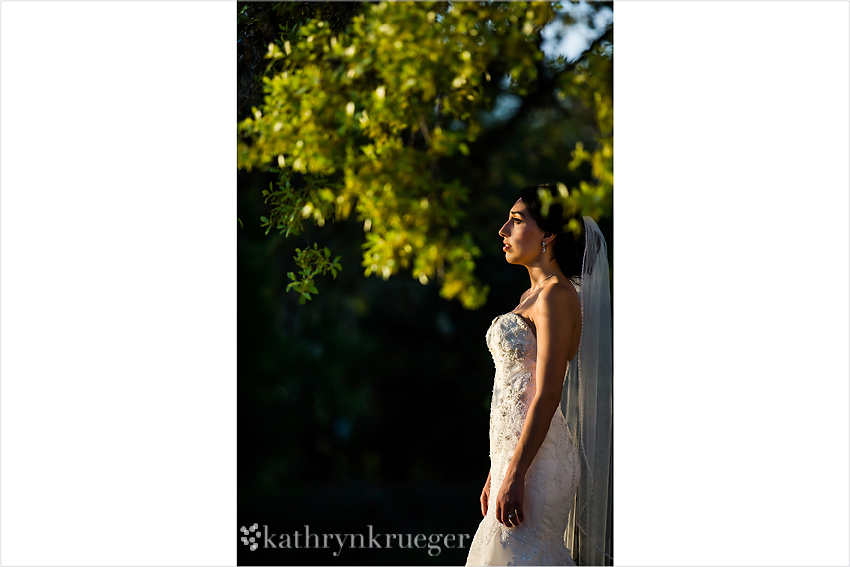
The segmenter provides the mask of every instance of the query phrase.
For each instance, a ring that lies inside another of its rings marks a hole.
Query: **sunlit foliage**
[[[535,88],[542,60],[540,30],[560,16],[557,5],[545,2],[385,2],[365,5],[344,30],[319,16],[283,30],[266,48],[267,74],[262,78],[264,102],[239,124],[238,164],[240,168],[270,167],[280,178],[262,193],[272,211],[260,219],[267,232],[275,229],[288,236],[302,234],[305,221],[320,225],[354,216],[364,227],[362,266],[366,275],[376,274],[385,279],[406,269],[424,285],[436,279],[444,298],[460,300],[466,308],[477,308],[485,302],[488,289],[475,275],[475,259],[481,252],[469,233],[460,228],[469,206],[469,189],[458,180],[441,178],[439,161],[469,154],[471,145],[482,132],[478,112],[492,108],[493,101],[486,83],[508,76],[510,93],[523,97]],[[577,143],[569,167],[573,170],[585,162],[592,163],[593,179],[562,193],[572,207],[597,217],[610,215],[613,182],[611,56],[600,46],[579,64],[552,66],[558,77],[558,97],[570,97],[595,110],[600,136],[593,152]],[[330,270],[334,276],[342,266],[327,249],[314,245],[295,253],[300,278],[290,272],[291,288],[300,293],[302,302],[318,291],[313,278]],[[299,4],[280,5],[283,10],[295,10]]]

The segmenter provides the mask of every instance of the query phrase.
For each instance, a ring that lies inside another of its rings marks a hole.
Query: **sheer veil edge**
[[[582,469],[575,503],[569,513],[564,541],[577,565],[613,565],[613,550],[610,536],[613,502],[609,485],[612,465],[612,380],[613,376],[612,325],[607,244],[596,222],[590,216],[584,216],[586,243],[579,291],[582,313],[582,333],[578,355],[568,365],[561,402],[561,407],[578,450]]]

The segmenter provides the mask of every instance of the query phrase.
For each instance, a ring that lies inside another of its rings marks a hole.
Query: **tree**
[[[318,5],[306,20],[301,4],[274,5],[273,12],[301,20],[283,26],[266,48],[267,74],[262,77],[264,101],[239,123],[238,163],[240,168],[270,167],[280,177],[262,193],[272,210],[260,219],[267,233],[274,228],[287,236],[302,234],[306,220],[318,226],[353,216],[364,226],[363,265],[365,275],[377,274],[386,279],[406,268],[423,284],[438,280],[443,298],[460,300],[466,308],[477,308],[485,302],[488,289],[474,274],[475,260],[481,253],[469,231],[459,229],[469,212],[469,188],[455,177],[443,175],[441,165],[466,158],[482,131],[480,112],[489,110],[502,89],[525,99],[554,96],[561,100],[575,100],[595,110],[599,133],[593,153],[577,143],[569,167],[574,170],[584,163],[592,164],[592,178],[570,191],[564,183],[559,186],[569,209],[598,217],[610,214],[613,179],[611,57],[603,43],[613,40],[612,29],[576,62],[543,62],[541,30],[555,20],[571,21],[558,4],[534,2],[388,3],[363,5],[343,30],[347,14],[324,20]],[[316,293],[315,277],[343,268],[327,249],[315,243],[295,250],[299,275],[289,272],[290,287],[300,293],[302,303]]]

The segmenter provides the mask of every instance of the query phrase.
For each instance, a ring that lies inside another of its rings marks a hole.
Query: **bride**
[[[527,268],[531,286],[522,296],[516,308],[494,319],[485,337],[496,367],[490,415],[490,471],[480,498],[483,519],[471,543],[466,565],[577,565],[612,565],[610,542],[605,546],[611,507],[608,491],[611,431],[611,329],[607,250],[603,236],[591,217],[575,217],[580,236],[568,228],[561,204],[552,201],[545,216],[539,192],[557,195],[555,188],[546,185],[524,188],[500,230],[506,262]]]

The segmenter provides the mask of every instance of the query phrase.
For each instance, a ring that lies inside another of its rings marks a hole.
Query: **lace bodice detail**
[[[505,451],[513,451],[518,441],[529,405],[534,395],[533,379],[536,368],[536,339],[526,321],[518,313],[510,312],[494,318],[487,333],[487,344],[493,358],[496,368],[490,412],[490,457],[497,453]]]
[[[497,368],[516,364],[530,358],[536,359],[536,340],[530,326],[522,316],[512,311],[495,317],[486,335],[487,344]]]

